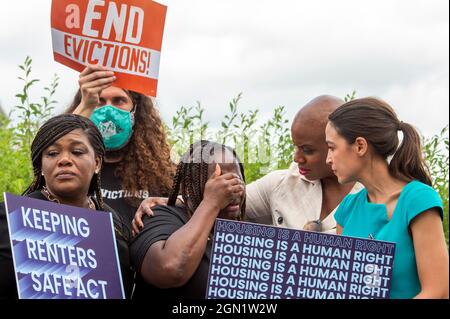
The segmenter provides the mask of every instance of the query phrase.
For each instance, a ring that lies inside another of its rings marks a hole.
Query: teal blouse
[[[392,277],[390,298],[395,299],[407,299],[412,298],[422,291],[418,275],[413,241],[409,230],[409,226],[412,220],[421,213],[435,207],[443,219],[443,208],[441,199],[436,191],[431,187],[418,181],[410,181],[403,189],[399,197],[391,219],[388,219],[386,206],[382,204],[369,203],[366,188],[355,194],[350,194],[346,196],[335,213],[335,218],[338,224],[343,227],[342,235],[363,238],[372,237],[377,240],[392,242],[396,243],[396,249]]]

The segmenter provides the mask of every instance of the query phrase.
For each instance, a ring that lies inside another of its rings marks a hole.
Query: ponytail
[[[400,122],[399,128],[403,133],[403,141],[399,148],[394,155],[389,165],[389,170],[392,175],[399,179],[406,181],[410,181],[414,179],[418,180],[423,183],[432,186],[432,182],[427,165],[423,157],[420,137],[415,128],[408,123]]]
[[[375,98],[364,98],[360,99],[356,99],[346,103],[338,108],[329,116],[329,120],[337,130],[339,134],[345,138],[349,144],[354,143],[357,137],[364,137],[372,147],[375,153],[385,159],[393,155],[393,157],[389,165],[389,170],[393,177],[397,178],[406,182],[413,180],[418,180],[423,183],[432,186],[431,178],[426,164],[422,154],[420,137],[415,128],[409,124],[400,122],[395,112],[390,105],[383,101]],[[399,148],[399,141],[397,133],[400,129],[404,133],[403,141]]]

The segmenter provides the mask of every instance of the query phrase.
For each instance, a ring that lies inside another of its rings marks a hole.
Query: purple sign
[[[395,248],[395,243],[275,227],[257,224],[217,219],[214,232],[214,239],[210,264],[206,298],[211,299],[389,299]]]
[[[24,197],[4,193],[8,225],[19,297],[21,299],[124,299],[124,294],[111,213],[101,212]]]

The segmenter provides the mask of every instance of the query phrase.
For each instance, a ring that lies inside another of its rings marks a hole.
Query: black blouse
[[[183,207],[173,206],[159,206],[152,208],[154,213],[153,217],[144,219],[144,227],[136,237],[131,241],[130,248],[130,253],[132,264],[138,273],[133,299],[145,299],[149,300],[156,299],[172,299],[176,298],[191,299],[205,299],[208,278],[211,249],[211,241],[208,241],[205,252],[196,271],[188,282],[182,287],[166,289],[161,289],[147,283],[143,279],[139,274],[145,255],[152,244],[162,240],[166,240],[175,232],[187,223],[189,219],[186,211]]]
[[[17,299],[18,297],[10,241],[6,216],[6,210],[3,201],[0,205],[0,268],[1,272],[0,279],[0,299]],[[124,289],[127,298],[130,297],[133,284],[133,279],[134,273],[130,265],[130,261],[128,243],[131,238],[131,230],[128,225],[117,212],[105,204],[105,210],[112,213],[117,247],[118,251]],[[48,200],[39,190],[26,196],[41,200]],[[102,210],[97,200],[93,198],[97,210]]]

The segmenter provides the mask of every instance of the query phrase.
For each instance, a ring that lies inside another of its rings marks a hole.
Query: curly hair
[[[122,188],[135,195],[140,190],[146,190],[163,195],[168,195],[172,187],[172,181],[175,171],[175,167],[170,158],[170,147],[167,140],[167,136],[159,113],[153,104],[152,100],[148,97],[139,93],[123,89],[131,99],[135,107],[135,121],[133,134],[129,143],[120,151],[124,156],[118,164],[115,174],[122,182]],[[72,113],[80,103],[82,97],[79,89],[66,113]],[[140,203],[139,199],[131,197],[127,200],[131,205],[138,207]]]

